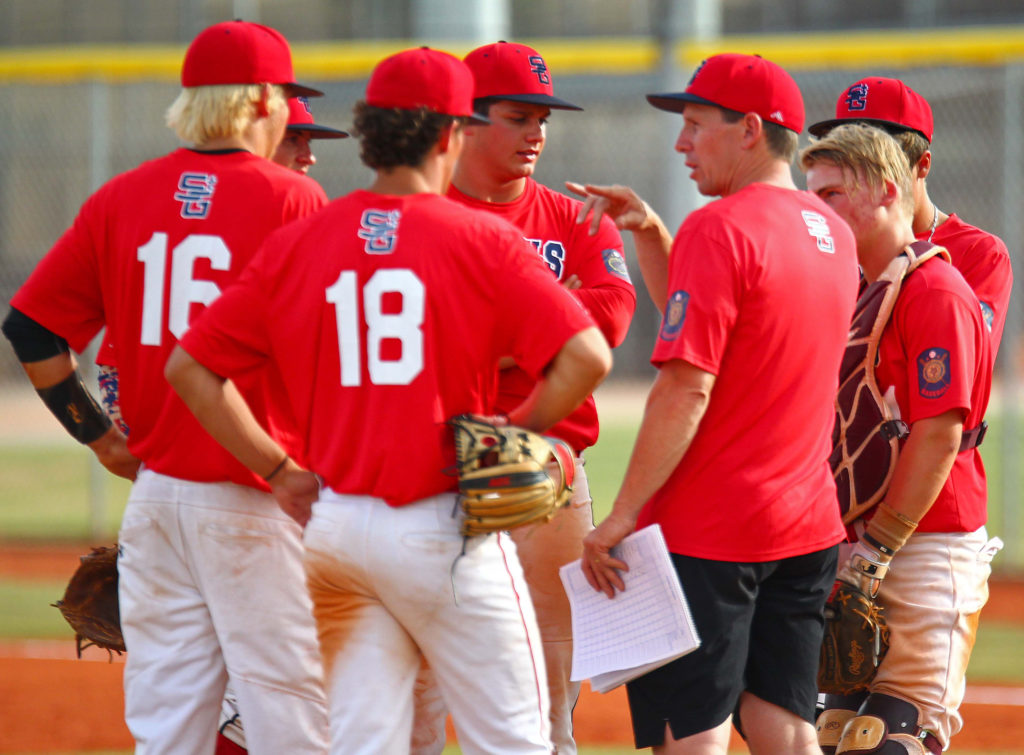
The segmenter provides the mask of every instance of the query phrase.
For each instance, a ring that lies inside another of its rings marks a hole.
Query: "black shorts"
[[[675,740],[717,727],[733,713],[743,690],[781,707],[806,720],[814,722],[819,658],[823,629],[823,607],[836,575],[838,545],[815,553],[769,562],[741,563],[709,560],[671,554],[701,641],[699,649],[627,684],[635,744],[638,749],[663,744],[667,722]]]

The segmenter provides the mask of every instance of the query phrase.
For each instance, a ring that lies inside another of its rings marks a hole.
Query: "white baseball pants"
[[[550,754],[547,686],[536,620],[513,544],[504,534],[462,538],[453,494],[444,494],[399,507],[391,507],[379,499],[362,496],[342,496],[325,489],[305,531],[306,564],[325,666],[331,722],[331,752],[335,755],[396,755],[409,752],[413,719],[413,688],[423,655],[435,673],[442,696],[452,714],[463,753]]]
[[[326,753],[328,744],[326,705],[311,603],[305,586],[300,527],[283,512],[269,494],[230,483],[194,483],[142,470],[133,486],[120,529],[119,592],[122,626],[128,651],[124,679],[127,723],[137,743],[136,753],[148,755],[213,753],[226,680],[230,677],[246,729],[250,753]]]
[[[508,532],[516,546],[537,618],[543,645],[551,709],[551,737],[559,755],[575,755],[577,749],[573,734],[572,714],[580,693],[581,683],[570,681],[572,658],[571,610],[559,574],[560,567],[582,557],[582,539],[594,528],[591,497],[582,459],[577,459],[573,500],[548,523],[517,528]],[[416,678],[414,723],[411,755],[439,755],[444,747],[447,710],[430,668],[425,666]]]
[[[951,738],[962,728],[963,720],[958,710],[965,695],[967,666],[975,643],[980,613],[988,598],[988,579],[991,572],[991,560],[1003,544],[996,538],[990,539],[983,527],[971,533],[914,533],[892,560],[889,572],[880,584],[878,600],[890,629],[890,647],[871,685],[871,691],[893,696],[913,703],[919,710],[918,726],[931,732],[948,748]],[[840,563],[844,563],[853,546],[845,543],[840,550]]]

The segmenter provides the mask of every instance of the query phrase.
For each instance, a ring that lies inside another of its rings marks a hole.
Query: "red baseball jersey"
[[[594,324],[584,308],[556,283],[517,229],[494,216],[469,210],[433,193],[396,196],[357,191],[331,203],[328,208],[273,235],[239,281],[201,316],[182,340],[183,347],[200,362],[224,377],[244,374],[271,361],[282,371],[289,412],[299,419],[303,454],[310,467],[337,493],[376,496],[396,506],[455,489],[454,448],[447,419],[464,412],[493,414],[497,392],[497,363],[503,355],[512,355],[531,375],[538,376],[572,335]]]
[[[79,353],[106,323],[105,355],[119,367],[121,414],[131,430],[128,448],[150,468],[165,475],[196,481],[231,481],[256,487],[266,486],[208,436],[162,376],[167,357],[197,314],[234,280],[272,230],[327,204],[327,197],[316,183],[247,151],[205,152],[181,149],[112,179],[85,202],[73,224],[40,263],[12,301],[14,307],[66,339]],[[238,384],[267,428],[264,393],[268,378],[240,374]]]
[[[689,214],[675,239],[669,265],[669,299],[651,362],[658,366],[679,358],[717,376],[707,409],[689,449],[666,483],[644,507],[637,527],[660,522],[671,552],[702,558],[746,562],[774,560],[812,552],[835,544],[844,538],[829,461],[838,375],[858,288],[855,242],[849,227],[826,205],[810,193],[756,183]]]
[[[913,429],[914,422],[955,410],[964,412],[964,430],[972,429],[982,421],[988,402],[992,376],[991,339],[974,293],[957,270],[939,257],[924,263],[906,278],[894,308],[890,323],[881,337],[876,378],[883,394],[892,387],[901,418]],[[957,455],[950,475],[935,502],[918,526],[917,532],[971,532],[985,524],[987,517],[987,490],[985,473],[980,454],[976,448]]]
[[[1013,278],[1009,253],[1003,241],[998,237],[965,222],[955,214],[951,214],[947,220],[936,228],[931,242],[946,248],[953,264],[970,286],[981,306],[985,323],[992,340],[991,359],[995,359],[1001,341],[1008,310]],[[930,230],[918,234],[918,239],[928,239]]]
[[[531,179],[527,179],[524,192],[512,203],[495,203],[477,200],[463,193],[452,185],[447,194],[450,198],[472,208],[484,210],[500,216],[519,228],[557,280],[563,282],[575,273],[581,281],[582,287],[571,292],[588,310],[612,348],[618,346],[625,338],[636,304],[636,296],[626,266],[621,235],[608,217],[602,219],[598,234],[590,237],[587,225],[575,223],[582,202],[559,193]],[[593,397],[588,397],[584,403],[568,417],[549,430],[549,434],[564,440],[578,452],[595,444],[599,433],[598,415]],[[500,371],[498,411],[507,412],[519,405],[533,389],[536,381],[522,369],[514,366]]]

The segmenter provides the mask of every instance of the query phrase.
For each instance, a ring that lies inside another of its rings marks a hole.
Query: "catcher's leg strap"
[[[826,709],[819,714],[816,724],[818,743],[825,755],[835,755],[846,723],[856,716],[856,711],[844,709]]]
[[[869,691],[866,690],[844,695],[831,693],[820,696],[816,720],[816,727],[819,746],[825,755],[834,755],[846,722],[855,716],[868,695]]]
[[[835,754],[866,755],[871,752],[886,755],[942,755],[942,744],[935,735],[918,727],[919,711],[912,703],[889,695],[874,693],[868,696],[857,715],[846,721]]]

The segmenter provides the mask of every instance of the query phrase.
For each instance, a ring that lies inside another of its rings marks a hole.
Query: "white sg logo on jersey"
[[[807,227],[809,235],[815,238],[817,243],[817,248],[824,253],[833,254],[835,251],[834,243],[829,226],[825,217],[819,213],[807,210],[802,210],[801,215]]]
[[[400,210],[392,210],[388,211],[372,209],[368,209],[362,213],[360,230],[356,233],[358,237],[365,240],[364,251],[369,254],[387,254],[392,252],[397,241],[398,227],[401,215]]]

